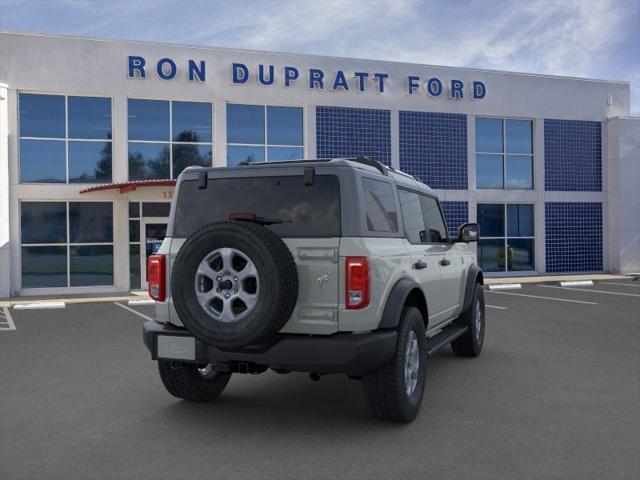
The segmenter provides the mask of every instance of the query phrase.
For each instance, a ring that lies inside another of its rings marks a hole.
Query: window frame
[[[70,95],[65,93],[43,92],[27,90],[18,90],[17,95],[17,119],[18,169],[18,183],[22,185],[70,185],[107,184],[113,182],[114,162],[114,133],[113,123],[114,99],[112,95],[98,94]],[[60,138],[56,137],[44,137],[22,136],[20,130],[20,94],[31,95],[39,95],[58,96],[64,98],[64,136]],[[50,141],[64,142],[65,162],[64,182],[22,182],[21,177],[22,173],[21,156],[21,140]],[[111,138],[98,139],[92,138],[74,138],[69,136],[69,114],[68,101],[69,97],[96,98],[107,98],[110,102],[111,128]],[[87,181],[89,182],[69,182],[69,141],[74,142],[86,142],[93,143],[102,142],[111,144],[111,179],[107,182]]]
[[[302,159],[307,158],[307,146],[308,142],[307,129],[307,109],[306,105],[287,104],[276,104],[259,102],[247,103],[232,102],[228,101],[225,104],[225,124],[227,128],[225,143],[225,165],[229,167],[228,158],[228,147],[262,147],[264,154],[264,162],[254,162],[257,163],[269,163],[268,150],[271,147],[277,147],[302,148]],[[226,111],[230,105],[257,106],[263,108],[264,132],[264,144],[256,143],[257,144],[228,142],[228,128]],[[298,108],[302,109],[302,145],[274,144],[270,144],[268,140],[268,107],[279,107]],[[273,160],[277,162],[282,160]]]
[[[129,147],[131,143],[162,145],[168,145],[169,155],[169,175],[167,179],[177,179],[173,173],[173,145],[186,145],[211,146],[211,168],[215,165],[215,111],[215,101],[211,100],[185,99],[171,99],[153,98],[137,96],[126,96],[126,118],[127,122],[126,127],[127,134],[126,138],[127,156],[127,181],[133,181],[130,176],[129,161]],[[129,138],[129,100],[142,100],[151,101],[168,102],[169,106],[169,127],[168,138],[165,140],[133,140]],[[184,103],[198,103],[209,104],[211,109],[211,142],[185,142],[173,140],[173,102]],[[136,181],[143,181],[144,179]]]
[[[475,117],[474,122],[479,119],[500,120],[502,128],[502,147],[501,152],[489,152],[477,150],[477,123],[474,123],[474,141],[476,180],[475,188],[478,190],[517,190],[528,191],[536,189],[534,161],[535,157],[535,119],[528,117],[499,117],[493,116],[479,115]],[[477,159],[478,155],[493,155],[502,157],[502,188],[478,187],[478,180]],[[511,153],[507,152],[507,120],[522,121],[527,121],[531,123],[531,153]],[[507,156],[529,157],[531,160],[531,188],[515,188],[507,186]],[[486,204],[491,202],[482,202]]]

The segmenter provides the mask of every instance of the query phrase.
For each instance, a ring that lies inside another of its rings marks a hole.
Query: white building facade
[[[145,259],[163,239],[175,177],[188,165],[224,166],[245,162],[365,155],[414,175],[438,191],[451,235],[462,222],[479,222],[482,238],[476,247],[480,264],[489,275],[640,271],[640,119],[630,117],[629,83],[318,56],[9,33],[0,33],[0,296],[128,291],[146,287]]]

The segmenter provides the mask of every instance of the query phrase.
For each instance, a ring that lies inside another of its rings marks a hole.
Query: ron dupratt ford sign
[[[301,69],[295,66],[266,64],[249,65],[234,62],[229,65],[229,80],[235,85],[245,85],[251,82],[267,87],[277,85],[287,88],[300,83],[311,89],[348,92],[352,91],[361,92],[373,91],[384,94],[389,74],[382,72],[371,72],[338,70],[330,72],[317,68]],[[455,100],[469,99],[476,100],[484,99],[487,92],[485,84],[480,81],[465,82],[458,79],[446,79],[433,76],[423,78],[416,75],[407,75],[402,80],[406,95],[413,95],[420,92],[432,98],[445,97]],[[206,62],[202,60],[188,60],[186,65],[179,65],[170,58],[166,57],[150,63],[143,56],[128,56],[128,77],[143,79],[153,75],[163,80],[171,80],[181,77],[193,82],[205,82],[207,78]]]

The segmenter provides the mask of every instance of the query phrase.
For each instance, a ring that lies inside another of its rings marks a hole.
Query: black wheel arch
[[[428,307],[425,296],[420,285],[414,281],[408,278],[402,278],[393,286],[387,298],[381,321],[378,328],[381,329],[392,329],[397,327],[401,317],[402,311],[405,306],[414,306],[420,310],[424,320],[425,330],[428,325]]]
[[[471,306],[475,289],[477,284],[484,285],[483,273],[479,266],[475,264],[472,264],[469,269],[466,281],[465,294],[463,306],[461,313],[467,312]]]

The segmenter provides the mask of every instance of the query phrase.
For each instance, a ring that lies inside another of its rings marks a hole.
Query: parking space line
[[[599,284],[603,284],[614,285],[624,286],[631,287],[640,288],[640,284],[621,283],[613,282],[599,282]]]
[[[5,305],[0,313],[0,319],[4,319],[0,324],[0,331],[9,331],[16,330],[15,323],[14,323],[9,310]]]
[[[117,302],[113,303],[118,306],[147,320],[154,320],[154,319],[135,310]]]
[[[552,297],[541,296],[533,295],[507,292],[495,291],[489,291],[489,293],[504,295],[508,295],[525,297],[550,300],[556,301],[560,301],[572,303],[584,304],[597,305],[597,303],[593,302],[574,300]],[[562,287],[557,287],[560,288]]]
[[[597,290],[593,289],[577,288],[562,287],[549,285],[538,285],[538,287],[549,288],[553,288],[563,290],[568,290],[585,292],[589,292],[606,294],[623,296],[640,297],[640,294],[635,294],[619,292],[613,292]]]
[[[485,307],[490,308],[502,310],[507,310],[507,307],[498,306],[492,305],[485,305]]]

